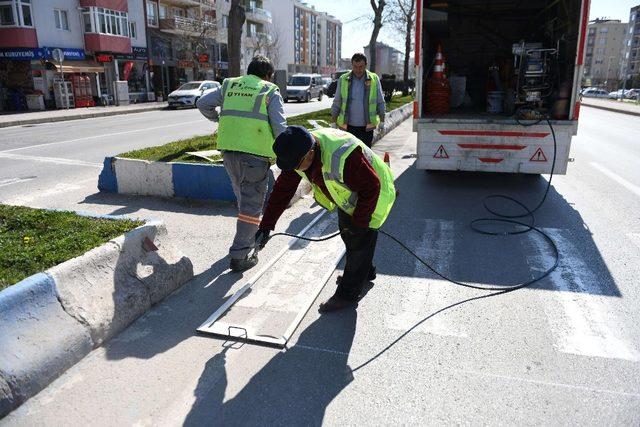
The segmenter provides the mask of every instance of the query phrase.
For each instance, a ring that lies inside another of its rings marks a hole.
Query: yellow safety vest
[[[367,125],[372,125],[376,126],[380,123],[380,119],[377,113],[378,91],[379,79],[376,73],[366,70],[365,83],[364,110],[364,115],[367,120]],[[340,87],[341,101],[340,112],[337,121],[339,127],[346,128],[348,121],[348,113],[350,102],[349,96],[351,76],[353,72],[347,72],[340,77]]]

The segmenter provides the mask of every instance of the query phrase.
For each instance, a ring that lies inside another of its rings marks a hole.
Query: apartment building
[[[215,75],[213,59],[214,55],[215,41],[218,36],[216,19],[217,15],[216,6],[213,0],[145,0],[146,22],[148,35],[149,57],[149,67],[152,90],[157,95],[165,97],[182,84],[194,80],[213,79]]]
[[[42,107],[55,108],[55,83],[65,74],[65,79],[73,84],[70,91],[78,95],[70,106],[87,106],[105,100],[113,99],[114,91],[112,83],[117,80],[128,80],[133,100],[146,100],[148,89],[145,66],[147,58],[143,0],[102,0],[99,8],[93,0],[1,0],[0,5],[0,110],[20,111],[29,107],[27,100],[37,97]],[[54,49],[62,49],[64,57],[62,65],[53,60]]]
[[[275,30],[279,31],[279,52],[276,65],[277,69],[285,69],[290,73],[318,73],[329,74],[338,68],[341,53],[342,33],[342,23],[336,18],[324,12],[318,11],[312,6],[297,0],[276,0],[271,2]]]
[[[398,50],[386,44],[377,41],[376,46],[376,66],[375,71],[379,76],[383,74],[395,74],[399,79],[403,74],[403,61],[404,55]],[[369,59],[371,56],[371,52],[370,45],[364,46],[364,53]]]
[[[630,8],[630,13],[625,42],[624,66],[622,78],[633,79],[636,81],[640,80],[640,5]]]
[[[583,82],[585,86],[600,86],[608,90],[614,90],[619,85],[619,78],[623,65],[624,49],[625,39],[627,31],[627,23],[623,23],[619,20],[603,19],[597,19],[589,23],[587,31],[587,36],[583,74]]]

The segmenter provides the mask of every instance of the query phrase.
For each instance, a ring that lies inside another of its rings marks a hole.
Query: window
[[[130,38],[137,38],[136,22],[130,22],[129,25],[129,30]]]
[[[147,1],[147,25],[154,27],[158,27],[158,4],[155,2]]]
[[[31,13],[31,0],[0,0],[0,26],[32,27],[33,23]]]
[[[85,27],[85,32],[105,34],[128,37],[129,35],[128,14],[125,12],[115,11],[107,9],[94,7],[89,7],[83,9],[83,19]]]
[[[223,15],[222,18],[222,28],[228,28],[228,15]]]
[[[55,9],[53,10],[54,14],[55,25],[57,29],[64,30],[69,30],[68,22],[68,18],[67,11],[65,10]]]
[[[604,27],[600,29],[600,33],[603,34],[608,33],[608,28]]]
[[[160,4],[159,7],[159,18],[162,19],[166,19],[167,17],[167,13],[168,9],[166,5]]]

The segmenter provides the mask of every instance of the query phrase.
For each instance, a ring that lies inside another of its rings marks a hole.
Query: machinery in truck
[[[414,105],[414,127],[418,134],[417,163],[418,169],[477,171],[538,174],[551,172],[554,151],[556,158],[554,174],[566,174],[572,136],[576,135],[578,125],[581,70],[585,53],[585,35],[588,18],[589,0],[465,0],[449,1],[417,0],[416,33],[416,99]]]

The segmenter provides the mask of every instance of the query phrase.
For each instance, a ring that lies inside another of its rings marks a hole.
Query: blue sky
[[[362,15],[372,15],[370,0],[301,0],[306,3],[315,6],[316,10],[327,12],[339,18],[343,23],[342,57],[349,57],[356,52],[362,52],[364,45],[368,44],[370,38],[372,25],[366,20],[359,20],[350,23],[346,23]],[[620,19],[624,22],[628,22],[630,8],[640,4],[640,0],[591,0],[590,20],[599,17],[606,17],[614,19]],[[378,39],[403,51],[403,42],[392,35],[384,28]]]

